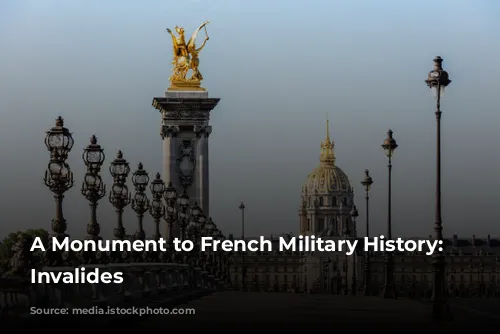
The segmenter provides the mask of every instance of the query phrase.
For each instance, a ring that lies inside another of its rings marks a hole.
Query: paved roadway
[[[455,299],[450,299],[449,304],[455,309],[466,310],[476,314],[485,315],[498,319],[497,321],[500,323],[500,298],[457,298]]]
[[[228,291],[214,294],[176,307],[195,309],[196,315],[167,315],[145,318],[136,324],[142,329],[165,328],[201,328],[205,329],[214,328],[231,328],[244,330],[250,328],[317,328],[375,329],[396,328],[406,329],[410,328],[423,329],[462,329],[476,325],[498,324],[499,319],[488,319],[475,313],[467,311],[462,308],[454,310],[454,321],[441,323],[433,321],[430,316],[430,307],[421,303],[410,300],[385,300],[378,297],[357,297],[328,295],[265,293],[249,293]]]

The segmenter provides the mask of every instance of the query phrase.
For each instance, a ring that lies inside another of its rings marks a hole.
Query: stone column
[[[176,163],[175,156],[177,149],[179,140],[178,139],[179,127],[174,125],[167,125],[163,118],[161,130],[163,158],[162,165],[163,169],[161,174],[166,187],[170,181],[175,185],[179,185],[180,181],[176,172]],[[180,228],[177,222],[175,222],[172,229],[173,237],[179,237]],[[165,226],[165,237],[168,241],[170,237],[170,230],[169,226]]]
[[[208,215],[208,198],[209,194],[208,175],[208,136],[212,130],[209,125],[210,114],[219,102],[219,98],[208,98],[208,91],[165,91],[165,97],[153,97],[153,106],[161,113],[162,119],[161,133],[163,142],[163,179],[167,184],[170,180],[180,196],[185,189],[192,202],[196,201]],[[174,223],[174,237],[179,236],[179,226]],[[198,139],[196,132],[200,129],[204,129],[202,135]]]
[[[175,172],[176,164],[175,158],[176,146],[178,146],[178,140],[177,135],[179,131],[179,126],[172,126],[163,124],[161,130],[162,143],[163,159],[163,170],[162,172],[163,180],[167,186],[170,181],[174,184],[179,184],[179,181],[177,177],[177,173]]]
[[[196,177],[197,183],[196,195],[198,204],[203,211],[206,217],[210,217],[209,206],[209,139],[208,139],[212,131],[212,126],[199,126],[194,128],[197,138],[197,172]]]

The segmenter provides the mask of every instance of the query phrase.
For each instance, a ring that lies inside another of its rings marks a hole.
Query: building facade
[[[344,252],[259,252],[236,253],[232,255],[231,278],[234,288],[256,291],[291,292],[340,294],[369,292],[374,295],[381,292],[385,277],[385,254],[372,251],[369,255],[363,251],[363,238],[359,238],[358,247],[354,255],[346,256]],[[334,143],[331,139],[327,122],[326,137],[322,143],[319,165],[309,174],[301,191],[301,199],[299,209],[299,235],[313,235],[326,239],[357,238],[356,226],[351,217],[354,201],[353,190],[347,176],[336,164]],[[500,239],[488,236],[483,238],[460,238],[455,235],[451,239],[444,239],[444,251],[446,258],[446,274],[449,294],[453,297],[492,296],[500,297]],[[397,294],[410,297],[430,297],[433,278],[432,256],[416,252],[397,253],[393,254],[394,264],[394,275]],[[289,240],[294,235],[284,234],[268,237],[276,244],[279,237]],[[369,286],[365,290],[365,280],[369,261]]]

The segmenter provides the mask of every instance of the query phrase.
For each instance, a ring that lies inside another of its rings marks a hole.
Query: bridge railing
[[[230,253],[200,252],[200,241],[202,236],[209,236],[217,240],[224,240],[225,236],[211,219],[206,217],[200,207],[190,199],[184,190],[190,186],[188,177],[183,178],[183,193],[178,193],[171,183],[165,184],[158,172],[152,182],[140,162],[131,179],[135,192],[130,192],[126,184],[131,169],[120,150],[108,168],[114,181],[108,192],[101,177],[101,169],[105,158],[103,149],[97,143],[97,138],[93,135],[82,156],[86,169],[80,192],[90,204],[90,222],[87,226],[87,239],[100,241],[100,225],[97,220],[98,201],[107,195],[117,214],[117,223],[113,233],[116,240],[147,240],[142,221],[148,212],[154,220],[155,231],[151,239],[161,241],[160,226],[164,221],[168,227],[167,248],[162,251],[124,252],[88,252],[72,253],[52,251],[51,243],[54,237],[60,241],[70,236],[66,234],[67,224],[63,214],[63,203],[64,193],[72,188],[74,183],[73,173],[66,161],[74,143],[71,133],[64,126],[63,118],[59,117],[56,121],[55,126],[48,131],[45,141],[50,157],[44,180],[45,184],[54,195],[56,206],[48,240],[44,241],[47,252],[41,253],[30,252],[35,236],[22,232],[18,233],[11,249],[3,249],[0,255],[7,256],[6,267],[0,270],[0,319],[6,317],[26,317],[44,309],[89,307],[99,305],[106,307],[133,306],[166,302],[190,296],[194,297],[222,289],[230,284],[229,271]],[[32,270],[54,274],[73,271],[83,267],[87,271],[97,269],[102,272],[123,272],[122,283],[32,283]],[[136,232],[131,236],[127,236],[123,220],[123,212],[130,205],[137,217]],[[177,237],[183,240],[191,240],[194,246],[190,252],[176,252],[173,247],[174,231],[179,231]],[[148,186],[151,194],[150,200],[146,193]]]
[[[87,308],[97,306],[105,308],[110,307],[117,307],[127,305],[138,306],[164,302],[177,297],[199,297],[225,287],[220,279],[199,268],[194,268],[188,264],[166,263],[119,263],[103,265],[85,265],[86,270],[99,269],[101,273],[119,271],[123,273],[123,282],[106,284],[100,282],[94,283],[47,283],[31,284],[27,277],[4,277],[0,279],[2,300],[0,304],[4,315],[27,317],[45,309],[58,308]],[[74,271],[75,267],[43,267],[41,271],[57,274],[63,272]]]

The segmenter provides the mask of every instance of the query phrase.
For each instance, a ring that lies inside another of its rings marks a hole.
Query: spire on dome
[[[321,149],[320,162],[324,164],[333,165],[335,164],[334,143],[334,142],[330,140],[329,125],[329,121],[327,117],[326,124],[326,135],[325,139],[321,144]]]

